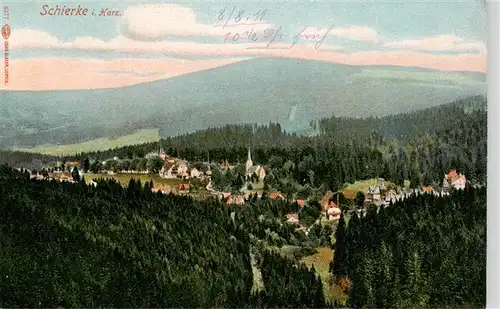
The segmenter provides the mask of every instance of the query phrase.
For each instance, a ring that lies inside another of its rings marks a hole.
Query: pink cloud
[[[231,30],[225,29],[221,27],[215,27],[217,20],[212,24],[204,24],[197,21],[196,13],[192,9],[174,4],[162,4],[152,5],[148,4],[129,8],[125,10],[123,18],[119,22],[119,28],[124,36],[139,40],[150,40],[159,39],[170,36],[179,37],[222,37],[229,31],[234,31],[243,32],[252,28],[256,32],[262,32],[266,29],[274,26],[268,23],[261,23],[250,26],[241,21],[237,22],[233,17],[227,24]],[[226,19],[224,18],[224,24],[226,24]],[[225,13],[229,15],[230,11]]]
[[[10,59],[10,82],[6,89],[17,90],[82,89],[94,89],[127,86],[213,68],[238,61],[235,57],[271,56],[298,59],[316,60],[353,65],[383,65],[410,66],[449,71],[471,71],[486,72],[487,63],[486,52],[471,54],[465,53],[457,55],[439,55],[416,51],[400,50],[387,51],[347,52],[341,47],[322,45],[320,49],[314,48],[314,43],[297,45],[290,49],[290,44],[281,42],[272,43],[269,47],[264,43],[230,44],[202,44],[193,42],[137,41],[121,36],[108,41],[90,37],[81,37],[69,42],[62,42],[46,33],[29,29],[17,29],[11,37],[11,49],[35,48],[48,50],[61,49],[106,52],[110,51],[136,53],[161,53],[167,56],[179,55],[186,56],[231,57],[230,59],[206,60],[194,61],[174,59],[127,59],[103,60],[63,58]],[[119,72],[134,71],[141,73],[154,73],[154,75],[112,74],[103,74],[103,72]],[[448,42],[453,41],[448,37]]]
[[[120,87],[158,80],[226,65],[244,59],[225,59],[192,61],[171,59],[173,60],[157,59],[153,60],[128,58],[124,59],[106,60],[67,58],[38,58],[34,59],[11,59],[10,64],[10,76],[8,85],[0,88],[7,90],[29,90],[36,91],[45,90],[78,89],[94,89]],[[409,51],[387,52],[363,52],[350,54],[339,52],[319,52],[311,47],[293,51],[281,49],[272,49],[268,51],[271,56],[299,59],[318,60],[335,63],[341,63],[349,65],[383,65],[410,66],[435,69],[446,71],[473,71],[486,72],[486,55],[473,54],[451,55],[432,55]],[[132,71],[138,73],[149,73],[154,75],[125,74]],[[112,75],[108,72],[118,72]]]
[[[454,35],[440,35],[438,36],[430,37],[413,40],[406,40],[386,43],[384,46],[392,48],[401,49],[413,50],[418,51],[452,51],[463,52],[478,51],[485,52],[486,48],[485,44],[481,42],[467,42],[462,38],[458,37]]]
[[[217,67],[236,62],[243,59],[224,59],[191,61],[174,59],[170,60],[160,59],[123,59],[107,60],[72,58],[35,58],[31,59],[10,59],[10,73],[8,86],[2,83],[2,90],[30,90],[34,91],[51,90],[92,89],[98,89],[128,86],[176,76]],[[146,73],[144,75],[119,73],[126,72]]]

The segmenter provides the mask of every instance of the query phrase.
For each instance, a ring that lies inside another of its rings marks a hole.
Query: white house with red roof
[[[456,189],[464,189],[466,185],[467,181],[465,175],[458,173],[454,169],[449,172],[449,173],[444,175],[443,184],[443,188],[447,188],[447,189],[451,188]]]

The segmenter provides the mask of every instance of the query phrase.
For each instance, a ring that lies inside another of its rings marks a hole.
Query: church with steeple
[[[245,164],[245,177],[246,181],[253,181],[251,180],[256,179],[259,181],[263,181],[266,175],[265,169],[261,166],[260,165],[254,166],[253,163],[251,156],[251,151],[249,147],[248,150],[247,160]]]

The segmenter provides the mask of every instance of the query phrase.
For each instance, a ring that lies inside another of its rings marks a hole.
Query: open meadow
[[[333,253],[332,249],[328,248],[317,248],[317,252],[313,255],[304,257],[301,261],[305,263],[308,268],[311,268],[313,264],[317,275],[321,276],[324,291],[325,299],[332,301],[339,301],[344,304],[347,300],[347,295],[341,290],[339,286],[330,281],[329,265],[333,258]]]
[[[13,149],[16,150],[26,152],[37,153],[62,156],[85,152],[102,151],[119,147],[130,145],[152,142],[158,141],[160,137],[158,129],[145,129],[123,136],[116,138],[99,138],[79,143],[63,145],[44,145],[32,148],[23,148]]]
[[[357,181],[352,184],[350,184],[342,190],[343,193],[346,198],[350,199],[354,199],[356,195],[356,193],[360,191],[364,193],[368,192],[369,187],[371,186],[375,186],[379,183],[378,179],[368,179],[364,180],[361,180]],[[395,189],[396,185],[395,184],[389,181],[385,181],[386,188],[387,187],[394,187]]]

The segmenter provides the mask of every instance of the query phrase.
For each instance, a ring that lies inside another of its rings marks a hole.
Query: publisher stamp
[[[9,24],[9,8],[8,6],[4,6],[3,11],[3,18],[5,23],[2,27],[1,31],[2,33],[2,37],[4,41],[3,47],[4,51],[4,85],[7,86],[9,82],[9,40],[11,33],[11,28]]]

